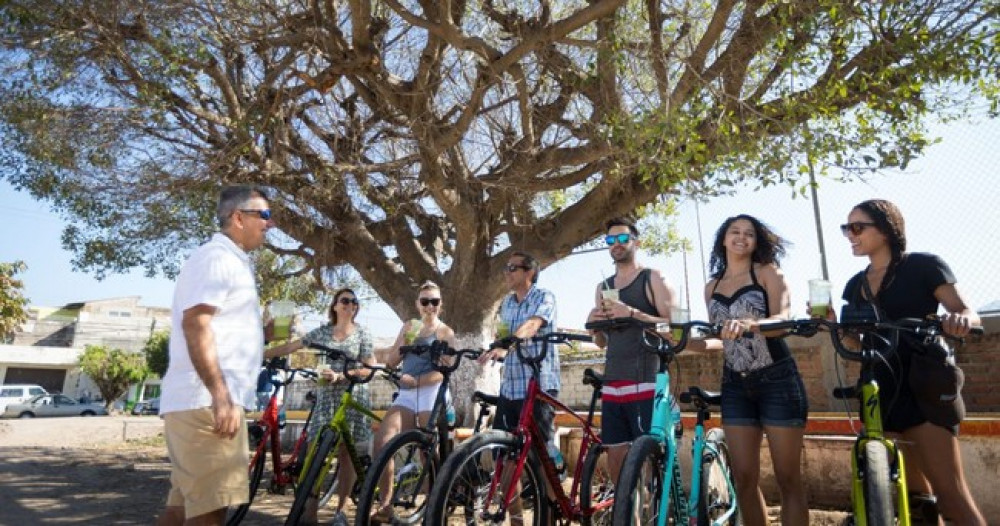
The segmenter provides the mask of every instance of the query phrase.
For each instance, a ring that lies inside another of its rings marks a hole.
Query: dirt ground
[[[19,420],[0,420],[0,515],[0,526],[29,526],[47,524],[78,524],[113,525],[152,524],[163,505],[169,486],[169,465],[161,433],[162,423],[157,417],[110,417]],[[281,525],[293,501],[291,495],[268,495],[254,503],[243,525]],[[814,525],[843,525],[846,513],[817,511],[812,513],[810,523]],[[320,511],[321,523],[330,519],[329,511]],[[353,522],[353,507],[347,507],[349,517]]]

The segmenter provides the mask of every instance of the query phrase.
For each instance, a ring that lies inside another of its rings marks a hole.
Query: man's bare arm
[[[183,311],[182,327],[190,358],[197,373],[209,392],[212,399],[212,407],[215,424],[214,432],[226,438],[232,438],[242,423],[238,410],[234,404],[220,368],[213,332],[210,323],[216,312],[215,308],[204,304],[200,304]]]

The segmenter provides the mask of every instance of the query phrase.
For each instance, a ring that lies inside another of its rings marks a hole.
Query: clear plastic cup
[[[619,289],[602,289],[601,293],[603,299],[608,300],[619,301]]]
[[[423,326],[422,321],[418,319],[410,319],[410,326],[404,337],[406,345],[412,345],[416,339],[419,333]]]
[[[329,380],[321,374],[326,370],[332,369],[331,368],[330,364],[324,362],[320,363],[316,366],[317,380],[318,385],[327,385],[329,382]]]
[[[813,279],[808,282],[809,286],[809,293],[810,315],[820,317],[826,318],[831,304],[831,296],[832,284],[830,281],[822,279]]]
[[[680,307],[673,307],[671,310],[671,324],[682,324],[690,321],[690,313],[688,309]],[[683,336],[683,328],[676,327],[672,329],[672,337],[674,342],[678,342]]]
[[[295,306],[294,302],[283,300],[277,300],[270,303],[268,311],[273,321],[273,331],[272,335],[274,339],[279,340],[288,339],[290,336],[290,330],[295,311]]]

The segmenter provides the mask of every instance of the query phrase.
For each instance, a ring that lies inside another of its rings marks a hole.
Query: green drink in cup
[[[295,311],[295,303],[285,300],[278,300],[270,303],[268,310],[273,322],[273,330],[272,337],[276,340],[284,340],[290,338],[290,329]]]
[[[808,282],[809,286],[809,295],[810,315],[822,318],[826,318],[831,302],[831,298],[832,282],[822,279],[813,279]]]
[[[671,310],[671,324],[678,325],[690,322],[690,314],[688,309],[679,307],[673,307]],[[674,327],[671,334],[674,342],[679,342],[683,335],[684,329],[680,327]]]
[[[411,319],[409,328],[404,337],[406,345],[412,345],[416,339],[423,325],[422,321],[418,319]]]
[[[498,320],[496,326],[496,339],[498,340],[509,337],[511,334],[510,327],[506,321],[502,320]]]

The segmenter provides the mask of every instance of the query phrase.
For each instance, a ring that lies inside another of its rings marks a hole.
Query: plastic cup
[[[320,363],[316,366],[317,378],[317,383],[320,385],[327,385],[330,381],[324,377],[322,373],[326,370],[332,369],[328,363]]]
[[[498,320],[496,327],[496,335],[497,339],[502,339],[507,337],[511,335],[510,327],[507,322],[502,320]]]
[[[601,289],[602,298],[605,300],[609,300],[618,301],[619,299],[619,289]]]
[[[688,323],[690,320],[690,313],[688,309],[679,307],[673,307],[671,310],[671,317],[670,319],[672,324],[679,324]],[[679,327],[674,327],[672,330],[672,337],[674,342],[679,342],[684,333],[684,329]]]
[[[832,286],[831,282],[823,279],[813,279],[808,282],[809,288],[809,294],[810,314],[813,316],[826,317],[831,303],[831,294]]]
[[[278,300],[270,303],[268,310],[273,321],[273,338],[277,340],[289,339],[291,325],[295,312],[295,303],[285,300]]]
[[[410,327],[405,336],[405,345],[412,345],[416,339],[423,325],[422,321],[418,319],[410,319]]]

